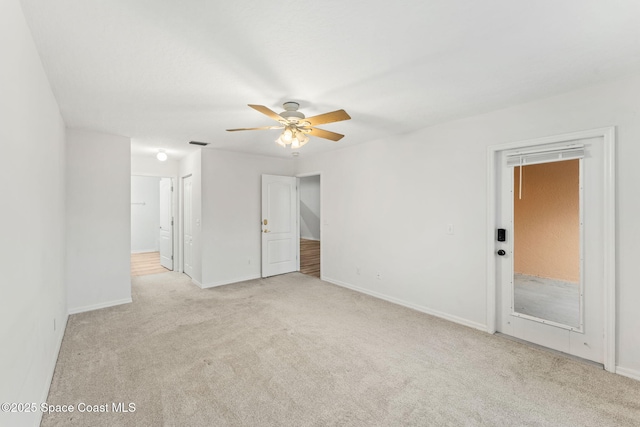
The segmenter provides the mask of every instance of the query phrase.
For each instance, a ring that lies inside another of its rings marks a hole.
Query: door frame
[[[322,245],[323,237],[323,222],[324,214],[323,191],[323,180],[322,171],[316,172],[311,172],[294,175],[298,178],[301,178],[313,176],[319,176],[320,180],[320,243],[321,241],[320,250],[320,279],[324,281],[324,273],[323,275],[324,267],[323,259],[324,257],[323,251],[324,249],[324,245]],[[298,187],[298,221],[300,222],[300,191]],[[298,260],[300,263],[300,250],[298,250],[299,256]],[[300,265],[298,262],[298,271],[300,271]],[[301,228],[299,223],[298,228]]]
[[[604,323],[603,331],[604,369],[615,374],[616,366],[616,257],[615,249],[616,239],[616,225],[615,221],[616,207],[616,189],[615,178],[616,174],[615,155],[615,127],[612,126],[546,137],[487,146],[487,233],[486,240],[487,332],[493,335],[496,331],[497,299],[496,274],[496,252],[495,231],[498,227],[497,220],[497,203],[498,186],[496,170],[500,165],[497,159],[502,151],[590,138],[603,138],[603,196],[604,200],[603,213],[603,264],[604,278],[603,319]]]
[[[143,173],[131,173],[131,177],[137,176],[140,177],[167,178],[171,178],[173,189],[171,199],[171,205],[172,217],[174,221],[174,225],[172,228],[172,236],[174,243],[172,246],[172,254],[174,258],[174,267],[172,271],[179,271],[176,266],[176,259],[180,259],[180,254],[181,248],[175,244],[176,239],[180,239],[180,234],[179,227],[176,227],[175,223],[180,214],[180,202],[178,192],[176,191],[176,184],[177,176],[173,176],[165,174]]]
[[[185,263],[184,262],[185,251],[184,250],[184,225],[185,221],[184,210],[184,179],[191,177],[193,180],[193,173],[189,173],[179,177],[179,189],[180,193],[179,198],[179,231],[178,244],[179,250],[178,265],[179,269],[173,271],[177,271],[181,273],[186,274],[184,270]],[[193,201],[191,204],[192,214],[193,218]],[[190,276],[189,276],[192,280],[194,279]],[[193,193],[191,195],[193,198]]]
[[[176,263],[175,256],[176,258],[175,240],[176,228],[175,224],[176,220],[174,199],[175,193],[175,181],[173,177],[161,177],[160,180],[165,179],[169,179],[171,188],[170,192],[171,222],[171,231],[170,233],[172,241],[171,242],[171,261],[172,267],[171,271],[177,271],[176,267]],[[160,254],[162,259],[162,249],[159,247]]]

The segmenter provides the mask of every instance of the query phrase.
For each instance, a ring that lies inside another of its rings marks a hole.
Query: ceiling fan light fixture
[[[283,147],[286,147],[287,144],[282,140],[282,135],[275,140],[275,141],[277,144]]]
[[[300,131],[298,131],[296,135],[296,137],[298,140],[301,146],[305,144],[309,141],[309,137],[304,133]]]
[[[293,131],[289,128],[286,128],[282,135],[282,138],[285,143],[290,143],[292,140],[293,135]]]

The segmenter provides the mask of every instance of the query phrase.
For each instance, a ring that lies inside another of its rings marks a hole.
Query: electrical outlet
[[[361,274],[361,271],[359,266],[357,266],[356,269],[356,274],[359,275]]]
[[[376,273],[376,278],[379,280],[381,280],[382,276],[381,278],[381,273],[379,272]]]
[[[252,259],[250,258],[248,258],[248,264],[251,265],[252,263]]]
[[[454,225],[452,224],[447,224],[447,228],[446,231],[448,235],[453,235],[454,233]]]

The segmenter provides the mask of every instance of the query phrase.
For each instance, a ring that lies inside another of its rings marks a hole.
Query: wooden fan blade
[[[256,105],[248,104],[248,106],[275,120],[279,122],[287,122],[287,120],[267,107],[260,105]]]
[[[316,126],[316,125],[348,120],[352,118],[343,109],[303,119],[302,122],[308,122],[310,126]]]
[[[255,130],[261,130],[278,129],[282,129],[285,127],[283,126],[267,126],[263,127],[247,128],[227,129],[227,131],[232,132],[236,131]]]
[[[324,129],[312,128],[308,128],[308,135],[317,137],[331,140],[335,142],[336,142],[343,138],[345,136],[344,135],[329,131],[323,130]]]

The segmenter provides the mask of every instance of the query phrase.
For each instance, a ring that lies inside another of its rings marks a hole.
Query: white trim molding
[[[124,299],[105,302],[69,309],[68,314],[70,315],[105,308],[130,303],[132,302],[132,298],[130,297]]]
[[[466,319],[441,312],[419,305],[412,303],[363,288],[344,282],[334,279],[323,277],[321,280],[361,293],[402,306],[455,323],[475,329],[485,332],[487,329],[487,325],[482,324]]]
[[[492,334],[496,332],[496,308],[497,291],[496,287],[495,240],[494,232],[497,227],[496,218],[497,183],[496,178],[497,155],[502,151],[540,145],[558,143],[582,139],[603,138],[603,182],[604,186],[603,245],[604,257],[603,261],[604,275],[603,282],[604,288],[603,309],[604,327],[603,334],[604,352],[603,356],[605,369],[610,372],[616,373],[616,253],[615,249],[616,239],[616,186],[615,177],[616,173],[615,142],[615,127],[606,127],[534,139],[494,145],[487,147],[487,229],[486,252],[487,322],[486,331]],[[638,375],[632,371],[620,368],[624,376]]]
[[[617,366],[616,369],[615,373],[635,380],[640,381],[640,371]]]
[[[203,284],[192,279],[192,283],[193,283],[197,286],[202,289],[206,289],[211,288],[228,285],[237,283],[251,280],[260,279],[261,277],[258,273],[257,275],[253,275],[245,276],[230,280],[225,280],[219,281]]]
[[[56,338],[57,342],[56,345],[56,349],[51,359],[51,363],[48,371],[48,375],[47,380],[41,394],[40,402],[47,402],[48,397],[56,366],[68,322],[69,314],[64,316],[64,324],[62,328],[60,328]],[[42,420],[43,412],[41,411],[36,411],[37,417],[36,423],[33,424],[36,426],[40,426]]]

